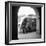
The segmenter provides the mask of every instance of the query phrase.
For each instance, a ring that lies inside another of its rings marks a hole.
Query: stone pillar
[[[36,33],[40,34],[40,20],[38,19],[36,19]]]

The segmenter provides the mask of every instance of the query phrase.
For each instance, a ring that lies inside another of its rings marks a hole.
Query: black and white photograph
[[[18,10],[18,38],[21,39],[34,39],[41,38],[41,34],[40,23],[40,19],[41,15],[40,10],[41,12],[41,7],[37,8],[39,7],[27,6],[20,6],[20,8]]]
[[[6,23],[5,28],[6,28],[5,31],[5,43],[8,44],[13,44],[26,43],[33,43],[37,42],[35,43],[39,42],[37,43],[44,42],[44,32],[45,34],[44,27],[44,14],[45,16],[44,11],[45,13],[44,8],[44,3],[37,3],[29,2],[31,3],[27,2],[5,2],[5,25]]]

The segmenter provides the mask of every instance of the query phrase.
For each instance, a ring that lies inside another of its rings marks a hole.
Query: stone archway
[[[29,17],[27,16],[31,14],[35,16],[36,14],[33,8],[31,7],[25,6],[21,6],[18,11],[18,21],[20,16],[21,19],[19,20],[22,22],[18,22],[19,27],[18,25],[19,30],[18,28],[19,31],[21,26],[21,25],[24,19],[24,18]]]

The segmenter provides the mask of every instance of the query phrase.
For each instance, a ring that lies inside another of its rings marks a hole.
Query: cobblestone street
[[[21,39],[35,39],[40,38],[40,35],[39,34],[35,32],[30,32],[32,33],[28,33],[22,34],[24,33],[18,33],[18,38]]]

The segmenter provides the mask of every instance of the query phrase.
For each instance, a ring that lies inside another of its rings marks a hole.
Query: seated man
[[[31,31],[31,25],[29,21],[27,19],[29,18],[25,18],[22,23],[21,28],[23,31],[23,33],[27,33],[27,32]]]

